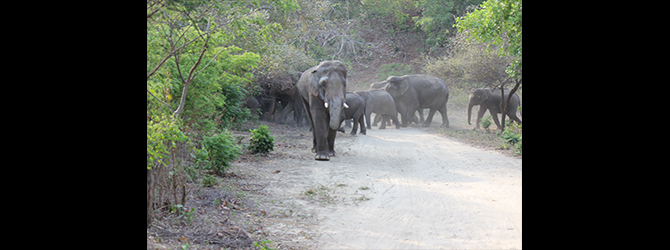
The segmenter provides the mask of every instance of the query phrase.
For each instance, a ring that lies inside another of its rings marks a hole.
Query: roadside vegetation
[[[451,93],[448,103],[452,111],[467,107],[469,89],[480,87],[507,87],[522,96],[521,23],[521,1],[445,0],[255,0],[233,1],[205,0],[147,0],[147,227],[149,231],[170,225],[190,226],[194,223],[207,221],[207,217],[194,212],[186,206],[195,186],[201,195],[208,188],[223,188],[227,180],[239,178],[229,171],[231,162],[257,157],[267,157],[278,145],[273,134],[280,133],[261,126],[253,110],[243,107],[247,99],[264,90],[264,79],[290,78],[323,60],[342,60],[350,71],[351,89],[366,89],[371,82],[384,80],[387,76],[421,73],[437,76],[446,82]],[[492,128],[473,131],[469,129],[446,129],[446,135],[471,142],[521,152],[521,127],[514,124],[494,132]],[[264,238],[242,237],[239,230],[222,235],[220,246],[269,249],[273,241]],[[232,191],[205,205],[221,211],[235,207],[241,208],[243,203]],[[181,248],[189,248],[188,240],[180,243]],[[229,187],[242,188],[237,182]]]

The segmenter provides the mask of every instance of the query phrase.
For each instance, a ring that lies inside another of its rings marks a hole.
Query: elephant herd
[[[369,90],[361,91],[347,92],[347,70],[344,64],[337,60],[321,62],[300,75],[296,88],[288,94],[293,98],[281,102],[285,104],[281,119],[285,119],[285,115],[292,110],[296,115],[296,120],[300,127],[303,113],[309,123],[312,132],[313,144],[312,152],[316,153],[315,160],[329,160],[331,156],[335,156],[334,143],[337,131],[343,131],[341,124],[344,120],[353,119],[352,136],[360,128],[360,134],[366,134],[366,129],[371,129],[371,114],[375,113],[377,118],[382,120],[379,129],[385,129],[388,120],[392,120],[396,128],[406,127],[412,122],[419,124],[415,114],[418,110],[423,121],[423,109],[429,109],[429,113],[422,125],[429,126],[436,111],[441,113],[443,127],[449,127],[446,104],[449,97],[449,91],[445,82],[441,79],[433,76],[420,74],[388,77],[385,81],[371,84]],[[468,108],[468,124],[470,124],[471,108],[476,105],[480,105],[475,126],[479,128],[479,122],[487,109],[491,113],[495,124],[500,127],[499,121],[496,114],[500,114],[501,89],[480,88],[471,90]],[[520,103],[519,97],[515,92],[506,112],[515,122],[522,123],[516,115],[516,111]],[[401,122],[397,119],[400,113]]]

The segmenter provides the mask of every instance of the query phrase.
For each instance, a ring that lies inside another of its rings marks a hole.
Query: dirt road
[[[522,161],[499,153],[472,147],[465,144],[432,134],[421,128],[407,128],[379,130],[375,127],[366,135],[337,134],[336,145],[337,156],[326,162],[313,160],[314,154],[310,152],[311,144],[311,134],[304,135],[309,143],[294,146],[292,152],[298,152],[287,160],[277,161],[269,168],[280,168],[281,172],[269,176],[271,180],[265,191],[277,194],[282,193],[281,204],[276,206],[278,210],[298,218],[291,223],[279,220],[266,230],[270,235],[289,232],[294,235],[290,241],[308,241],[323,249],[521,249],[522,229]]]

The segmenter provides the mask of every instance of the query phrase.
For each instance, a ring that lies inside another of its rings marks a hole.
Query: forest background
[[[300,73],[324,60],[340,60],[348,67],[348,91],[367,89],[370,83],[383,80],[390,75],[422,73],[437,76],[446,82],[451,92],[449,102],[461,108],[467,106],[470,88],[505,86],[521,94],[521,1],[443,0],[259,0],[234,1],[190,0],[147,0],[147,226],[151,223],[153,210],[167,204],[177,206],[185,204],[185,182],[195,171],[187,162],[197,162],[203,170],[223,176],[226,166],[241,152],[230,132],[253,119],[249,109],[242,107],[246,98],[257,94],[263,89],[264,79],[288,77]]]

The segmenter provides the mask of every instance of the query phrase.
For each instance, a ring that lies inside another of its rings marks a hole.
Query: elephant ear
[[[405,93],[409,88],[409,84],[407,80],[408,79],[401,79],[399,82],[400,91],[401,95],[404,95]]]
[[[343,77],[346,79],[347,75],[347,70],[345,66],[341,61],[337,60],[335,61],[338,68]]]
[[[316,74],[319,68],[318,66],[308,73],[310,73],[309,81],[309,85],[308,89],[310,94],[314,96],[319,96],[319,83],[318,85],[319,78]]]
[[[482,92],[481,97],[482,102],[488,99],[492,93],[490,89],[484,89],[484,90],[480,92]]]

